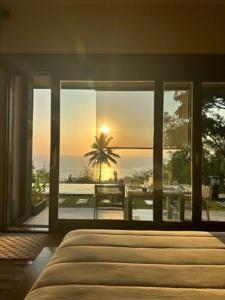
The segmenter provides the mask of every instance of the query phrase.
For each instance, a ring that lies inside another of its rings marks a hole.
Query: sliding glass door
[[[191,121],[192,101],[192,83],[180,82],[164,82],[164,88],[163,123],[163,212],[163,220],[167,220],[192,221],[192,178],[191,174],[192,168],[192,156],[191,145],[192,125]]]
[[[90,220],[94,221],[111,220],[127,220],[131,212],[133,220],[146,221],[153,221],[153,163],[154,119],[154,82],[97,82],[59,81],[57,85],[57,110],[53,118],[52,130],[56,129],[52,144],[53,165],[52,172],[53,184],[52,188],[54,217],[60,223],[68,223],[68,220]],[[103,186],[103,195],[101,195],[101,207],[96,201],[96,188],[99,184]],[[116,187],[120,188],[124,186],[123,200],[115,192]],[[146,192],[145,198],[140,194]],[[119,201],[123,202],[120,207]],[[129,197],[131,191],[134,193]]]
[[[135,81],[94,81],[53,78],[52,83],[49,76],[38,75],[28,78],[18,75],[10,79],[8,106],[8,184],[6,188],[7,199],[5,224],[9,227],[38,228],[44,229],[49,226],[51,231],[79,228],[152,228],[187,229],[220,228],[225,220],[224,157],[224,112],[225,82],[176,80]]]
[[[7,227],[20,228],[26,229],[35,228],[45,229],[48,227],[49,215],[49,194],[50,140],[51,100],[51,89],[50,76],[44,75],[35,75],[30,77],[26,77],[21,75],[10,76],[9,82],[8,105],[8,151],[7,155],[8,159],[7,185],[6,192],[7,197],[6,206],[6,214],[5,223]]]
[[[202,221],[225,221],[225,143],[225,83],[221,82],[204,82],[201,87],[202,91],[202,165]]]
[[[115,227],[122,222],[150,222],[157,224],[172,222],[179,224],[192,221],[192,82],[166,82],[155,87],[155,83],[150,81],[140,82],[136,81],[124,82],[56,80],[53,87],[52,128],[52,158],[50,199],[50,218],[54,227],[73,226],[108,226]],[[123,199],[116,193],[115,186],[124,186],[124,192]],[[99,193],[98,186],[103,187]]]

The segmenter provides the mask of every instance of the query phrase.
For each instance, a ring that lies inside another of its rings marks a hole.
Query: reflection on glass
[[[187,83],[166,83],[164,87],[164,108],[163,131],[163,220],[191,220],[192,216],[192,208],[191,195],[192,191],[191,182],[191,84]]]
[[[115,165],[114,172],[119,180],[121,178],[126,186],[126,196],[133,194],[129,199],[131,202],[131,215],[132,219],[140,221],[144,220],[153,221],[153,156],[153,149],[133,149],[131,150],[119,150],[116,152],[120,155],[121,159],[118,160],[118,164]],[[142,194],[145,192],[145,195]],[[148,195],[146,195],[147,191]]]
[[[111,146],[128,147],[152,147],[153,143],[153,127],[154,119],[152,118],[153,110],[153,99],[154,93],[151,91],[96,91],[96,130],[98,135],[103,130],[108,130],[108,134],[114,138],[111,142]]]
[[[71,82],[61,82],[60,109],[60,159],[59,208],[58,218],[63,219],[122,219],[127,218],[126,208],[119,205],[121,195],[112,192],[108,185],[125,186],[124,195],[126,199],[130,190],[140,191],[152,188],[152,158],[153,136],[153,111],[154,91],[117,91],[74,88]],[[152,209],[152,204],[145,199],[134,199],[133,204],[133,218],[137,220],[151,220],[152,212],[146,213]],[[99,184],[105,184],[104,196],[100,196],[100,201],[96,201],[95,188]]]
[[[225,165],[225,83],[203,83],[202,88],[202,134],[203,156],[202,183],[202,219],[210,221],[225,221],[225,187],[224,183]]]
[[[94,141],[96,121],[96,92],[93,90],[82,90],[69,88],[65,89],[62,84],[61,88],[60,115],[60,170],[59,177],[60,181],[59,186],[59,201],[58,199],[59,210],[58,217],[61,219],[93,219],[93,208],[95,204],[94,197],[94,179],[96,175],[93,169],[88,164],[88,158],[83,155],[89,151],[89,150]]]

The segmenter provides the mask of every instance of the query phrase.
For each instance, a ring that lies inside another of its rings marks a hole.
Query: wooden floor
[[[32,261],[14,260],[0,260],[0,300],[7,299],[12,291],[19,283],[22,279],[28,266],[32,265]]]
[[[44,247],[41,252],[34,261],[29,260],[13,259],[0,259],[0,300],[22,300],[28,292],[36,279],[40,273],[51,257],[63,237],[60,235],[49,235],[49,240]]]

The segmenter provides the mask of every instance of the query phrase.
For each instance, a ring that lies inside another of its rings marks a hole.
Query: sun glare
[[[107,166],[105,163],[102,167],[102,180],[105,181],[112,179],[113,179],[113,170],[111,166]]]
[[[104,125],[100,128],[100,132],[106,134],[108,134],[110,130],[110,128],[108,126]]]

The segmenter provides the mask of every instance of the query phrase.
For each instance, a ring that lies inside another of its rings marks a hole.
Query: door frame
[[[72,219],[58,219],[58,204],[59,182],[60,139],[60,81],[76,81],[73,75],[65,74],[62,76],[56,76],[52,77],[52,91],[51,126],[51,142],[50,185],[49,227],[51,232],[60,231],[66,232],[73,229],[82,228],[96,228],[119,229],[172,229],[181,230],[191,228],[195,223],[194,219],[196,215],[194,212],[192,221],[171,221],[163,220],[162,215],[163,211],[162,170],[163,160],[163,116],[164,88],[164,82],[171,82],[171,80],[146,80],[145,82],[154,82],[154,129],[153,164],[153,195],[154,199],[153,214],[153,221],[118,220]],[[192,176],[196,177],[197,172],[196,171],[199,167],[199,159],[198,163],[193,166]],[[193,196],[193,195],[199,187],[197,184],[192,192],[193,206],[194,208],[194,203],[198,198]],[[192,155],[196,156],[196,152],[199,151],[195,143],[192,146]],[[118,80],[114,79],[110,81],[123,82],[127,82],[126,78]],[[183,82],[185,80],[172,80],[174,83]],[[192,113],[191,120],[198,117]],[[201,197],[199,202],[197,200],[201,210]],[[193,99],[194,93],[192,92],[191,102]],[[132,84],[132,79],[128,81]],[[87,77],[86,81],[90,81]],[[95,82],[95,79],[90,82]],[[192,122],[193,127],[194,122]]]
[[[192,140],[192,151],[193,163],[192,167],[193,195],[193,221],[178,224],[178,222],[161,222],[158,224],[150,222],[141,221],[118,221],[114,222],[102,220],[102,223],[84,222],[80,220],[73,225],[67,224],[66,228],[62,229],[61,224],[54,226],[54,201],[51,201],[50,205],[53,209],[50,218],[50,230],[52,231],[73,229],[78,228],[93,228],[97,226],[99,228],[145,229],[180,230],[197,230],[224,231],[225,226],[225,222],[217,221],[201,221],[201,214],[201,129],[199,125],[201,118],[201,82],[225,82],[225,55],[175,54],[89,54],[82,55],[75,54],[5,54],[1,56],[1,64],[7,76],[4,84],[5,96],[5,101],[8,105],[9,88],[10,84],[9,80],[11,76],[23,74],[27,78],[37,73],[42,74],[50,74],[52,77],[52,102],[57,101],[56,86],[57,79],[63,78],[71,78],[74,80],[101,80],[102,76],[106,80],[139,80],[147,81],[152,79],[156,81],[177,82],[182,81],[193,82],[192,128],[193,133]],[[9,136],[8,127],[8,114],[6,118],[3,115],[2,124],[4,119],[6,133],[3,142],[2,147],[6,161],[3,167],[2,174],[6,174],[4,181],[4,187],[2,188],[4,213],[3,216],[3,229],[7,228],[6,222],[8,199],[7,188],[8,184],[7,171],[9,159],[8,150],[8,140]],[[52,124],[58,122],[51,120]]]

